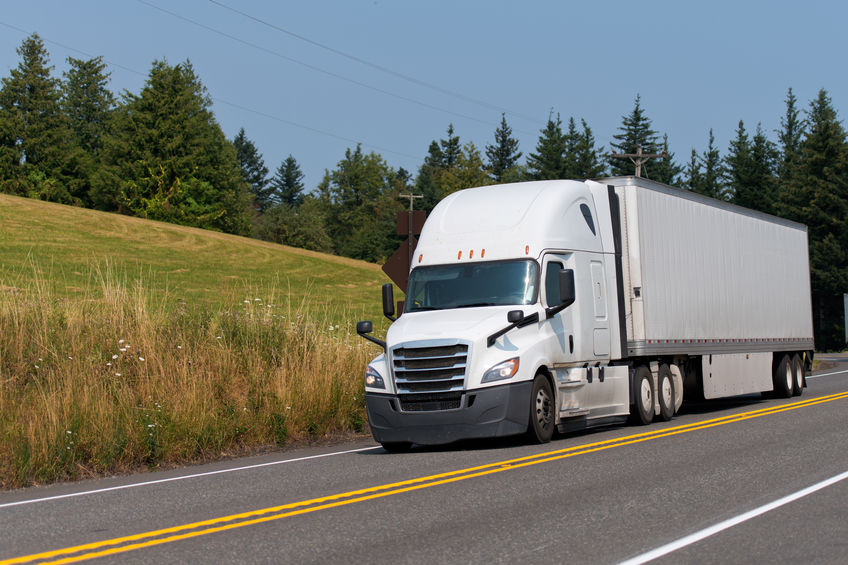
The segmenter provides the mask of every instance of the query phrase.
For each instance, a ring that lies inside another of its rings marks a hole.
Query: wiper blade
[[[478,303],[464,304],[456,306],[456,308],[482,307],[483,306],[493,306],[497,305],[496,303],[488,302],[482,302]]]

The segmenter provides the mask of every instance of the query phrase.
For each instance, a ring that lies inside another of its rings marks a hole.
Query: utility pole
[[[413,200],[423,198],[423,195],[415,195],[410,190],[410,194],[400,194],[399,197],[404,198],[408,198],[409,200],[408,223],[407,221],[408,230],[407,234],[411,242],[414,232],[413,209]],[[414,249],[412,245],[408,245],[408,261],[407,265],[411,265]]]
[[[611,157],[616,158],[628,158],[635,164],[635,177],[641,177],[641,168],[643,163],[653,158],[667,158],[670,156],[664,151],[658,154],[643,154],[641,145],[637,145],[637,149],[635,154],[625,154],[611,153]]]

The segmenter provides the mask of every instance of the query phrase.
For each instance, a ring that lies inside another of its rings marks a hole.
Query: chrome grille
[[[397,387],[399,393],[420,393],[462,390],[464,383],[468,357],[468,345],[460,344],[416,346],[411,342],[392,350],[392,366]]]

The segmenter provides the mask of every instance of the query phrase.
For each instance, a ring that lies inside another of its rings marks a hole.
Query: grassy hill
[[[130,283],[140,279],[153,295],[169,294],[172,299],[222,305],[238,297],[254,298],[273,293],[278,299],[296,303],[304,301],[309,309],[324,307],[332,311],[344,310],[353,313],[368,313],[376,319],[379,315],[380,285],[388,280],[378,266],[360,261],[215,232],[66,206],[0,194],[0,288],[10,291],[28,288],[38,279],[49,283],[59,296],[72,298],[97,289],[106,270]]]
[[[362,377],[365,365],[379,350],[353,333],[356,320],[373,319],[381,332],[380,286],[387,278],[376,265],[234,236],[15,197],[0,194],[0,487],[12,487],[162,464],[176,464],[341,432],[365,429]]]

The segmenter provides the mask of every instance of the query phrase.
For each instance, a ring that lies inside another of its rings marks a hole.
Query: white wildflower
[[[107,365],[109,367],[113,366],[112,365],[112,363],[111,362],[107,362],[106,366]]]
[[[177,349],[182,349],[182,346],[181,345],[177,345]]]
[[[120,377],[123,375],[120,373],[115,373],[115,376]]]
[[[120,348],[121,353],[122,352],[126,352],[127,349],[125,348]]]
[[[125,343],[125,340],[123,339],[121,339],[117,342],[120,344],[121,344]]]
[[[138,357],[139,361],[144,362],[145,360],[145,358],[140,356]]]
[[[39,365],[34,365],[35,368],[38,369],[40,368]]]
[[[68,357],[69,360],[73,360],[73,357],[71,356]]]
[[[112,358],[113,360],[118,358],[118,355],[117,354],[113,354]]]
[[[74,434],[73,433],[71,430],[67,430],[66,433],[70,435]]]

